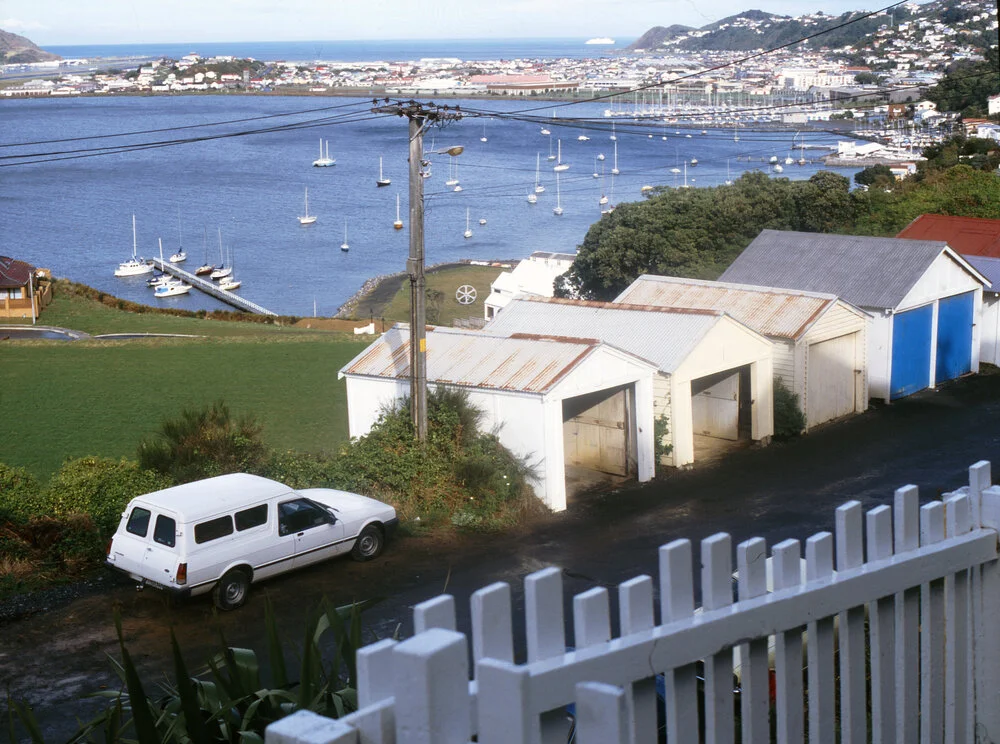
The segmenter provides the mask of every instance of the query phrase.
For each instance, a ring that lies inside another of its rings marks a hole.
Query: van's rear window
[[[267,520],[267,503],[244,510],[235,513],[235,518],[236,530],[241,531],[266,524]]]
[[[233,522],[231,517],[227,515],[222,517],[217,518],[195,525],[194,530],[195,542],[199,544],[211,541],[229,535],[233,533]]]
[[[132,511],[126,524],[126,531],[135,535],[144,537],[147,535],[151,514],[150,510],[140,507],[135,507]]]
[[[176,524],[174,519],[163,515],[158,515],[155,524],[153,538],[156,543],[170,547],[175,547],[176,531]]]

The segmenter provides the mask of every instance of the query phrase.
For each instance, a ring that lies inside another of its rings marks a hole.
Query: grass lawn
[[[228,338],[109,341],[56,341],[4,342],[0,355],[0,402],[9,426],[0,441],[0,463],[26,467],[45,481],[67,457],[91,455],[134,458],[139,439],[158,430],[161,422],[182,410],[223,399],[235,415],[253,414],[264,427],[264,438],[274,448],[316,452],[328,451],[347,437],[346,387],[337,377],[337,370],[372,340],[314,331],[274,333],[277,329],[249,324],[198,321],[234,331]],[[186,320],[139,314],[147,321]]]
[[[450,326],[455,318],[484,317],[484,302],[490,292],[490,285],[504,269],[492,267],[465,265],[454,265],[435,270],[429,270],[427,274],[427,284],[429,292],[441,292],[440,302],[436,305],[429,300],[427,304],[427,322],[431,324]],[[376,318],[384,317],[388,321],[409,321],[410,289],[409,280],[404,276],[398,279],[386,280],[383,287],[373,295],[370,302],[361,301],[355,310],[355,315],[360,318],[368,318],[370,313]],[[460,305],[456,298],[456,290],[463,285],[472,285],[476,290],[477,295],[474,304]],[[386,290],[395,290],[394,294],[386,297]]]

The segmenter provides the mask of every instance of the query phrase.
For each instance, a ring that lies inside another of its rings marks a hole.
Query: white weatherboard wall
[[[633,384],[635,391],[635,435],[637,446],[637,480],[646,482],[654,476],[653,420],[653,377],[656,366],[606,346],[579,363],[547,392],[543,394],[482,388],[461,387],[468,392],[470,403],[484,412],[482,423],[483,430],[497,429],[500,442],[518,456],[526,457],[537,470],[533,485],[536,496],[554,511],[565,510],[567,503],[563,439],[563,400],[587,393]],[[376,378],[345,375],[347,381],[350,437],[366,435],[385,407],[395,405],[409,393],[409,381],[392,378]]]
[[[983,298],[981,329],[980,361],[995,365],[1000,365],[1000,294],[990,291],[986,291]]]
[[[807,417],[806,429],[836,416],[821,414],[835,404],[832,400],[810,401],[811,396],[836,396],[846,381],[853,388],[853,403],[848,410],[842,410],[841,415],[852,412],[865,412],[868,404],[868,342],[869,328],[873,321],[860,311],[838,302],[819,318],[796,345],[794,358],[795,380],[792,390],[799,395],[800,404]],[[812,363],[812,354],[821,350],[816,347],[822,343],[823,363]],[[836,359],[829,359],[832,353]]]

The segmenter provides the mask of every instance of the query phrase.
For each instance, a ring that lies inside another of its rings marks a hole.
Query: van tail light
[[[111,557],[113,542],[113,538],[110,538],[107,543],[106,550],[106,555],[109,559]]]
[[[177,570],[175,579],[175,583],[179,585],[186,584],[187,580],[187,563],[180,563]]]

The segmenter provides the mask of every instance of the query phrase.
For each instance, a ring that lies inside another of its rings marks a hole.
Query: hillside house
[[[554,280],[569,270],[576,258],[576,254],[539,251],[535,251],[527,259],[520,262],[512,271],[503,271],[491,285],[491,292],[484,303],[485,320],[491,319],[518,294],[528,294],[552,298]]]
[[[776,286],[834,294],[874,316],[868,335],[869,396],[885,400],[896,399],[979,369],[983,288],[989,286],[988,280],[944,242],[764,230],[719,278],[723,281],[771,287]]]
[[[696,446],[716,452],[720,444],[752,441],[767,442],[773,434],[773,379],[771,341],[738,321],[717,310],[666,308],[573,300],[520,297],[508,304],[486,327],[485,332],[496,335],[548,333],[597,339],[653,363],[657,370],[651,393],[654,416],[664,418],[668,428],[663,442],[672,448],[662,462],[679,468],[696,462]],[[567,437],[567,460],[573,459],[572,440]]]
[[[37,269],[25,262],[0,255],[0,317],[13,318],[35,318],[43,306],[48,304],[51,294],[47,280],[48,272],[43,272],[46,278],[41,287],[36,279]]]
[[[501,444],[537,467],[533,485],[536,496],[555,512],[567,507],[567,466],[579,466],[647,481],[654,476],[653,415],[653,378],[657,366],[608,343],[590,338],[547,337],[529,334],[512,334],[506,337],[459,329],[434,328],[426,334],[428,387],[446,386],[467,391],[470,402],[482,411],[484,430],[496,429]],[[350,437],[365,436],[386,406],[396,406],[410,391],[409,326],[398,323],[340,370],[339,377],[346,378]]]
[[[773,345],[773,372],[796,395],[806,420],[806,429],[836,418],[866,410],[868,403],[867,330],[872,317],[853,305],[830,294],[651,275],[642,275],[615,299],[615,303],[722,311],[769,339]]]

